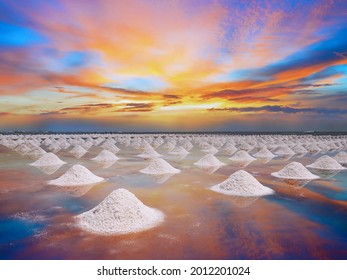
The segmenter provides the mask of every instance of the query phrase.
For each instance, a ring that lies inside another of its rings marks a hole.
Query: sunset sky
[[[31,130],[82,131],[255,131],[297,130],[347,131],[347,1],[317,1],[285,1],[183,0],[179,1],[151,0],[0,0],[0,130],[25,129]]]

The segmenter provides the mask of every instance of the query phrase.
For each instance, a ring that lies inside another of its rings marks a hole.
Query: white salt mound
[[[148,174],[164,174],[171,173],[175,174],[176,173],[180,173],[180,170],[175,168],[168,163],[168,162],[163,159],[159,158],[155,158],[157,159],[153,159],[151,163],[145,168],[141,170],[140,171],[140,172]]]
[[[262,147],[258,152],[254,154],[255,157],[260,158],[273,158],[275,155],[271,152],[265,147]]]
[[[204,156],[203,156],[200,160],[194,163],[194,164],[199,166],[206,167],[218,166],[225,165],[224,163],[219,160],[212,154],[208,154]]]
[[[211,145],[211,146],[208,147],[202,150],[202,152],[204,152],[210,154],[214,154],[218,153],[218,149]]]
[[[244,150],[241,150],[237,152],[228,159],[230,159],[236,161],[252,161],[256,159],[250,155]]]
[[[341,164],[347,164],[347,153],[345,152],[340,152],[334,157],[335,159],[335,160]]]
[[[91,159],[97,161],[102,162],[110,162],[117,161],[119,158],[111,152],[107,150],[103,150],[95,157]]]
[[[171,152],[170,150],[169,154],[176,155],[185,155],[189,153],[183,146],[178,146],[180,147],[175,147]]]
[[[252,175],[247,172],[243,170],[239,170],[234,173],[226,180],[221,183],[216,185],[211,188],[211,190],[228,195],[232,195],[246,197],[270,195],[275,192],[271,189],[264,186],[255,179]]]
[[[293,155],[296,153],[287,146],[283,146],[279,148],[275,153],[277,155]]]
[[[104,178],[95,175],[90,171],[88,169],[81,165],[73,165],[67,172],[57,179],[48,181],[48,184],[62,186],[72,186],[85,185],[92,184],[104,181]]]
[[[340,170],[347,169],[344,167],[334,159],[326,155],[323,155],[323,156],[319,158],[313,163],[309,165],[307,165],[307,167],[316,169],[327,170]]]
[[[320,177],[313,174],[299,162],[292,162],[288,164],[282,169],[280,171],[271,173],[272,176],[279,178],[285,179],[304,180],[310,180],[317,179]]]
[[[163,156],[157,152],[152,148],[147,148],[141,153],[143,154],[138,155],[139,157],[146,158],[157,158]]]
[[[94,208],[81,214],[76,217],[78,226],[87,231],[100,234],[124,234],[142,231],[155,227],[164,221],[165,215],[160,211],[145,205],[132,193],[124,189],[119,189],[114,191],[108,196],[98,205]]]
[[[297,145],[292,148],[292,149],[295,153],[300,154],[305,154],[309,151],[307,150],[301,145]]]
[[[74,155],[74,156],[78,158],[82,157],[86,152],[87,154],[87,150],[82,147],[83,146],[77,145],[71,150],[70,149],[70,153]]]
[[[52,153],[45,153],[45,154],[41,156],[38,160],[30,164],[30,165],[37,166],[42,166],[57,165],[61,165],[66,163],[60,159],[59,158],[59,157]]]

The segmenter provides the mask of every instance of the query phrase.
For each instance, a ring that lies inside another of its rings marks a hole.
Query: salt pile
[[[341,164],[347,164],[347,153],[345,152],[340,152],[334,157],[335,159],[335,160]]]
[[[285,179],[304,180],[309,180],[318,179],[319,177],[313,174],[299,162],[292,162],[288,164],[282,169],[280,171],[271,173],[272,176],[279,178]]]
[[[224,163],[219,160],[212,154],[207,154],[194,164],[200,166],[207,167],[218,166],[225,165]]]
[[[182,146],[185,150],[189,151],[193,148],[193,144],[188,140],[184,140],[186,141],[183,141]]]
[[[113,162],[118,160],[119,158],[111,152],[107,150],[102,150],[96,157],[92,158],[92,160],[100,162]]]
[[[51,153],[45,153],[45,154],[41,156],[38,160],[30,164],[30,165],[37,166],[44,166],[57,165],[61,165],[66,163],[60,159],[55,154]]]
[[[241,150],[237,152],[228,159],[230,159],[234,161],[243,161],[247,162],[255,160],[255,158],[250,155],[244,150]]]
[[[273,158],[275,155],[269,151],[266,147],[262,147],[258,152],[254,154],[255,157],[260,158]]]
[[[148,174],[159,174],[176,173],[180,173],[180,170],[175,168],[168,163],[168,162],[163,159],[159,158],[155,158],[157,159],[153,159],[149,166],[141,170],[140,171],[140,172]]]
[[[27,154],[30,150],[30,149],[27,145],[23,144],[21,144],[15,148],[15,151],[19,153],[20,155],[24,155]]]
[[[237,150],[237,149],[232,143],[228,142],[226,144],[225,143],[223,147],[222,145],[222,151],[223,149],[226,153],[231,155],[232,154],[236,152]]]
[[[234,173],[226,180],[221,183],[216,185],[211,188],[211,190],[228,195],[232,195],[245,197],[254,196],[259,196],[270,195],[275,192],[271,189],[264,186],[255,179],[252,175],[247,172],[243,170],[239,170]]]
[[[248,151],[252,150],[253,148],[252,146],[245,142],[242,143],[238,146],[239,150],[243,150]]]
[[[87,185],[96,183],[104,181],[105,180],[101,177],[95,175],[86,168],[84,166],[78,165],[74,165],[64,174],[60,177],[54,180],[49,181],[48,184],[62,186],[70,186]]]
[[[292,152],[293,151],[298,154],[305,154],[309,151],[306,149],[301,145],[296,145],[292,148]]]
[[[168,149],[170,151],[175,148],[175,144],[174,144],[171,142],[166,142],[166,143],[162,145],[162,148]]]
[[[296,153],[294,152],[287,146],[281,146],[281,148],[280,146],[276,152],[275,150],[275,154],[278,155],[293,155]]]
[[[216,154],[218,152],[218,148],[217,150],[214,146],[210,145],[210,146],[202,150],[202,152],[210,154]]]
[[[124,189],[119,189],[114,191],[102,201],[99,205],[92,209],[79,215],[76,217],[78,226],[87,231],[100,234],[124,234],[146,230],[155,227],[164,221],[165,215],[160,211],[145,205],[132,193]]]
[[[344,167],[334,159],[326,155],[324,155],[316,160],[315,162],[309,165],[307,165],[307,167],[316,169],[327,170],[340,170],[347,169]]]
[[[320,148],[314,143],[312,143],[308,145],[307,144],[306,148],[309,152],[313,153],[314,152],[319,152],[320,150]]]
[[[87,153],[87,150],[86,150],[82,147],[80,145],[76,145],[71,151],[70,149],[70,153],[74,155],[76,158],[80,158],[81,157],[86,153]]]
[[[34,148],[26,154],[28,155],[34,159],[38,159],[39,158],[45,154],[46,154],[46,150],[45,152],[41,147],[36,147]]]
[[[180,147],[175,147],[174,149],[169,152],[169,154],[176,155],[187,155],[189,152],[182,146],[178,146]]]
[[[138,155],[139,157],[146,158],[157,158],[163,156],[157,152],[152,148],[147,148],[141,153],[143,154]]]

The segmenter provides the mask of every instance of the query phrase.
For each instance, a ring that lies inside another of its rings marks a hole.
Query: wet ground
[[[57,169],[41,169],[28,165],[34,160],[0,145],[0,259],[7,259],[347,259],[347,170],[336,174],[324,174],[323,178],[309,182],[297,182],[285,181],[272,177],[270,173],[279,170],[291,161],[297,161],[307,165],[323,154],[299,156],[289,158],[275,158],[268,162],[259,159],[242,168],[229,160],[229,156],[222,153],[216,154],[217,158],[227,164],[216,170],[199,168],[193,164],[205,154],[194,147],[186,157],[182,158],[168,154],[166,149],[160,148],[156,149],[170,164],[183,171],[172,176],[152,176],[140,173],[139,170],[147,166],[149,162],[137,156],[141,151],[119,145],[121,151],[116,155],[122,159],[110,166],[103,166],[90,160],[100,152],[101,148],[93,146],[82,158],[77,159],[64,150],[57,153],[60,158],[68,163]],[[102,236],[86,232],[76,227],[74,217],[79,214],[96,206],[114,190],[120,188],[125,188],[132,192],[148,206],[160,209],[166,216],[165,222],[155,228],[142,232],[118,236]],[[275,195],[257,198],[245,198],[225,195],[213,192],[209,188],[215,184],[223,182],[231,173],[243,168],[257,178],[262,184],[275,190]],[[93,186],[74,188],[64,188],[47,185],[47,181],[58,177],[67,171],[75,163],[82,164],[95,174],[108,180]],[[324,154],[333,155],[337,153],[332,151]]]

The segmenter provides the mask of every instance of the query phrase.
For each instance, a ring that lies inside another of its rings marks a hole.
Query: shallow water
[[[275,190],[275,195],[257,198],[244,198],[224,195],[210,191],[210,187],[225,180],[232,173],[240,169],[239,165],[229,160],[230,155],[216,154],[217,158],[227,164],[216,170],[199,168],[193,164],[205,154],[195,147],[185,158],[170,155],[162,148],[155,149],[174,167],[183,170],[180,174],[169,176],[152,176],[140,173],[140,170],[148,165],[148,161],[136,156],[140,151],[117,144],[121,149],[117,156],[122,158],[108,168],[90,160],[100,152],[101,148],[93,146],[82,158],[76,159],[63,149],[56,154],[67,163],[54,171],[41,170],[36,167],[28,165],[32,160],[0,145],[0,259],[7,259],[347,259],[347,172],[343,171],[311,182],[287,182],[271,177],[270,173],[280,169],[290,162],[295,160],[305,165],[312,162],[322,154],[299,156],[289,158],[275,158],[268,162],[259,159],[242,168],[252,174],[263,184]],[[166,216],[165,222],[155,228],[142,232],[118,236],[102,236],[83,231],[75,226],[74,216],[94,207],[113,191],[119,188],[125,188],[132,192],[148,206],[160,209]],[[75,163],[82,164],[97,175],[107,178],[106,182],[84,188],[64,188],[47,185],[47,181],[58,177]],[[328,155],[333,155],[337,152],[329,152]]]

